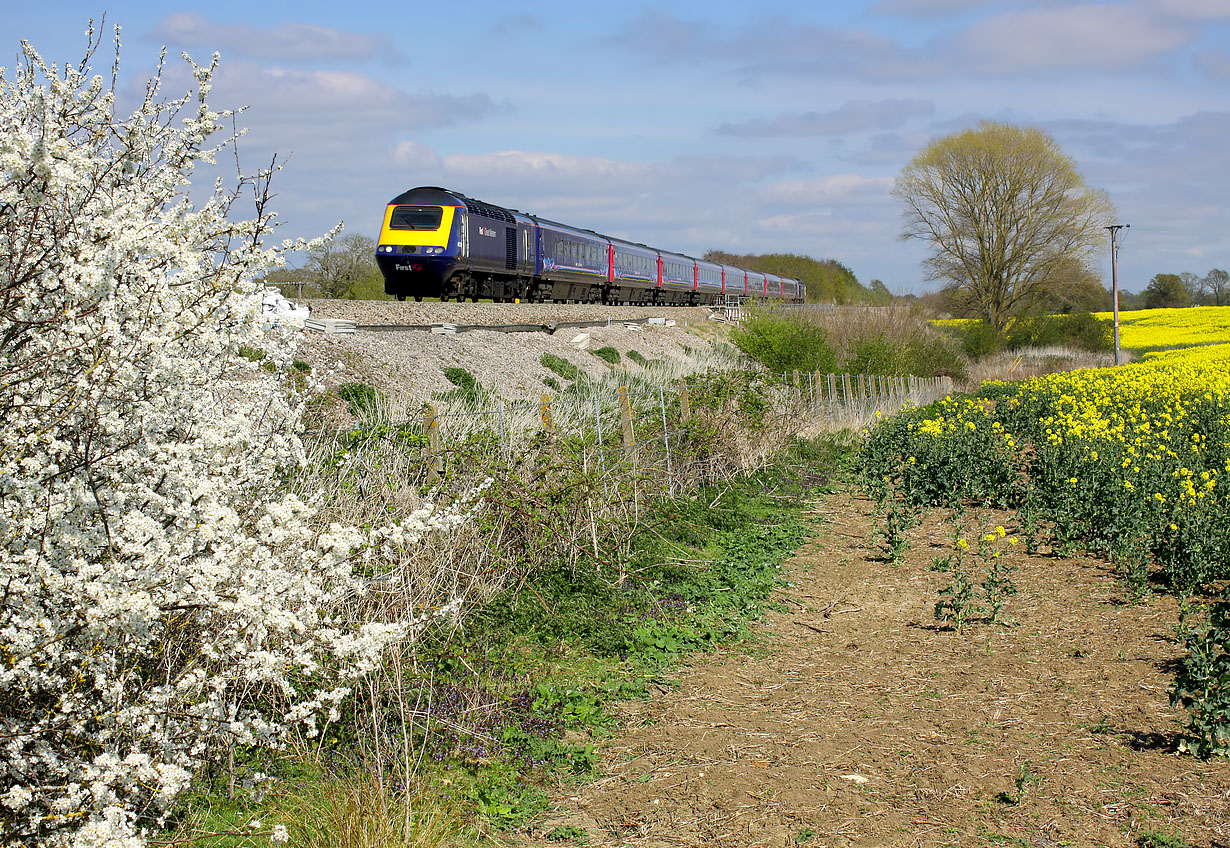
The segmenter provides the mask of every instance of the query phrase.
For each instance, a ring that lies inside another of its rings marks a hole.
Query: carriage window
[[[394,209],[391,217],[389,227],[394,230],[407,230],[434,231],[439,229],[442,219],[443,208],[438,206],[399,206]]]

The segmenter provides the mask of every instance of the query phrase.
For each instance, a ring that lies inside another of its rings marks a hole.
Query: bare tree
[[[1184,271],[1178,275],[1183,286],[1187,290],[1189,297],[1189,302],[1199,305],[1202,292],[1202,278],[1193,272]]]
[[[374,259],[376,246],[373,238],[360,234],[354,233],[327,243],[308,254],[306,267],[315,277],[317,285],[325,296],[335,298],[353,297],[360,284],[380,276]]]
[[[1205,302],[1218,306],[1230,304],[1230,273],[1223,269],[1213,268],[1200,281],[1200,291]]]
[[[1072,160],[1062,152],[1053,138],[1039,129],[983,121],[979,126],[932,141],[915,156],[898,177],[892,193],[906,204],[906,221],[901,238],[925,241],[932,249],[925,263],[931,278],[958,286],[981,317],[1000,330],[1009,318],[1034,304],[1057,278],[1071,272],[1073,264],[1087,267],[1106,240],[1102,228],[1114,210],[1105,194],[1086,185]]]

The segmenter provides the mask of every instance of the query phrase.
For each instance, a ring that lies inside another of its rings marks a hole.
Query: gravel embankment
[[[527,304],[403,302],[330,300],[311,300],[312,314],[318,318],[345,318],[364,325],[453,323],[458,324],[552,324],[565,321],[584,321],[603,320],[620,321],[660,316],[674,319],[680,323],[705,322],[713,311],[708,307],[618,307],[584,304]]]
[[[359,331],[350,336],[305,332],[298,356],[312,365],[317,376],[330,386],[355,380],[377,386],[409,409],[453,387],[442,374],[446,367],[462,367],[486,387],[508,400],[534,398],[553,391],[543,382],[546,377],[567,383],[540,363],[544,352],[566,358],[594,378],[619,367],[636,374],[643,370],[626,356],[633,349],[649,360],[671,360],[683,371],[703,369],[711,355],[715,327],[707,308],[651,308],[556,305],[463,304],[313,301],[314,318],[346,318],[362,325],[450,323],[463,324],[549,323],[612,319],[612,327],[562,328],[553,333],[476,331],[441,336],[424,331]],[[585,350],[579,350],[569,342],[583,332],[590,335],[589,350],[610,345],[621,353],[621,363],[614,367]],[[661,316],[675,319],[680,326],[639,325],[639,331],[627,329],[620,320]]]

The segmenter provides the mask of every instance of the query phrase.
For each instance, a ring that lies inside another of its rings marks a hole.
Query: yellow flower
[[[957,541],[957,547],[962,550],[967,549],[969,546],[967,539],[962,538]]]
[[[1005,536],[1006,532],[1005,528],[1001,525],[997,525],[995,529],[996,534],[1001,538]]]

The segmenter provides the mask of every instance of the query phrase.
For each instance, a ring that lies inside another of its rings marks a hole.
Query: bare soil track
[[[1011,553],[1019,593],[1007,603],[1012,626],[977,621],[960,634],[937,628],[932,609],[949,575],[929,568],[951,545],[951,532],[936,519],[915,528],[904,562],[894,567],[879,559],[872,543],[872,504],[843,492],[814,504],[817,533],[789,565],[793,585],[778,594],[783,611],[767,614],[751,644],[700,657],[677,674],[678,685],[650,700],[623,704],[626,730],[603,744],[603,776],[587,787],[559,786],[555,808],[514,841],[528,845],[560,845],[560,838],[586,830],[589,845],[664,846],[1134,846],[1148,832],[1180,836],[1192,847],[1230,846],[1230,763],[1200,761],[1173,753],[1179,719],[1166,700],[1180,646],[1174,641],[1175,603],[1161,594],[1132,606],[1104,562]],[[991,527],[1007,517],[987,515]]]

